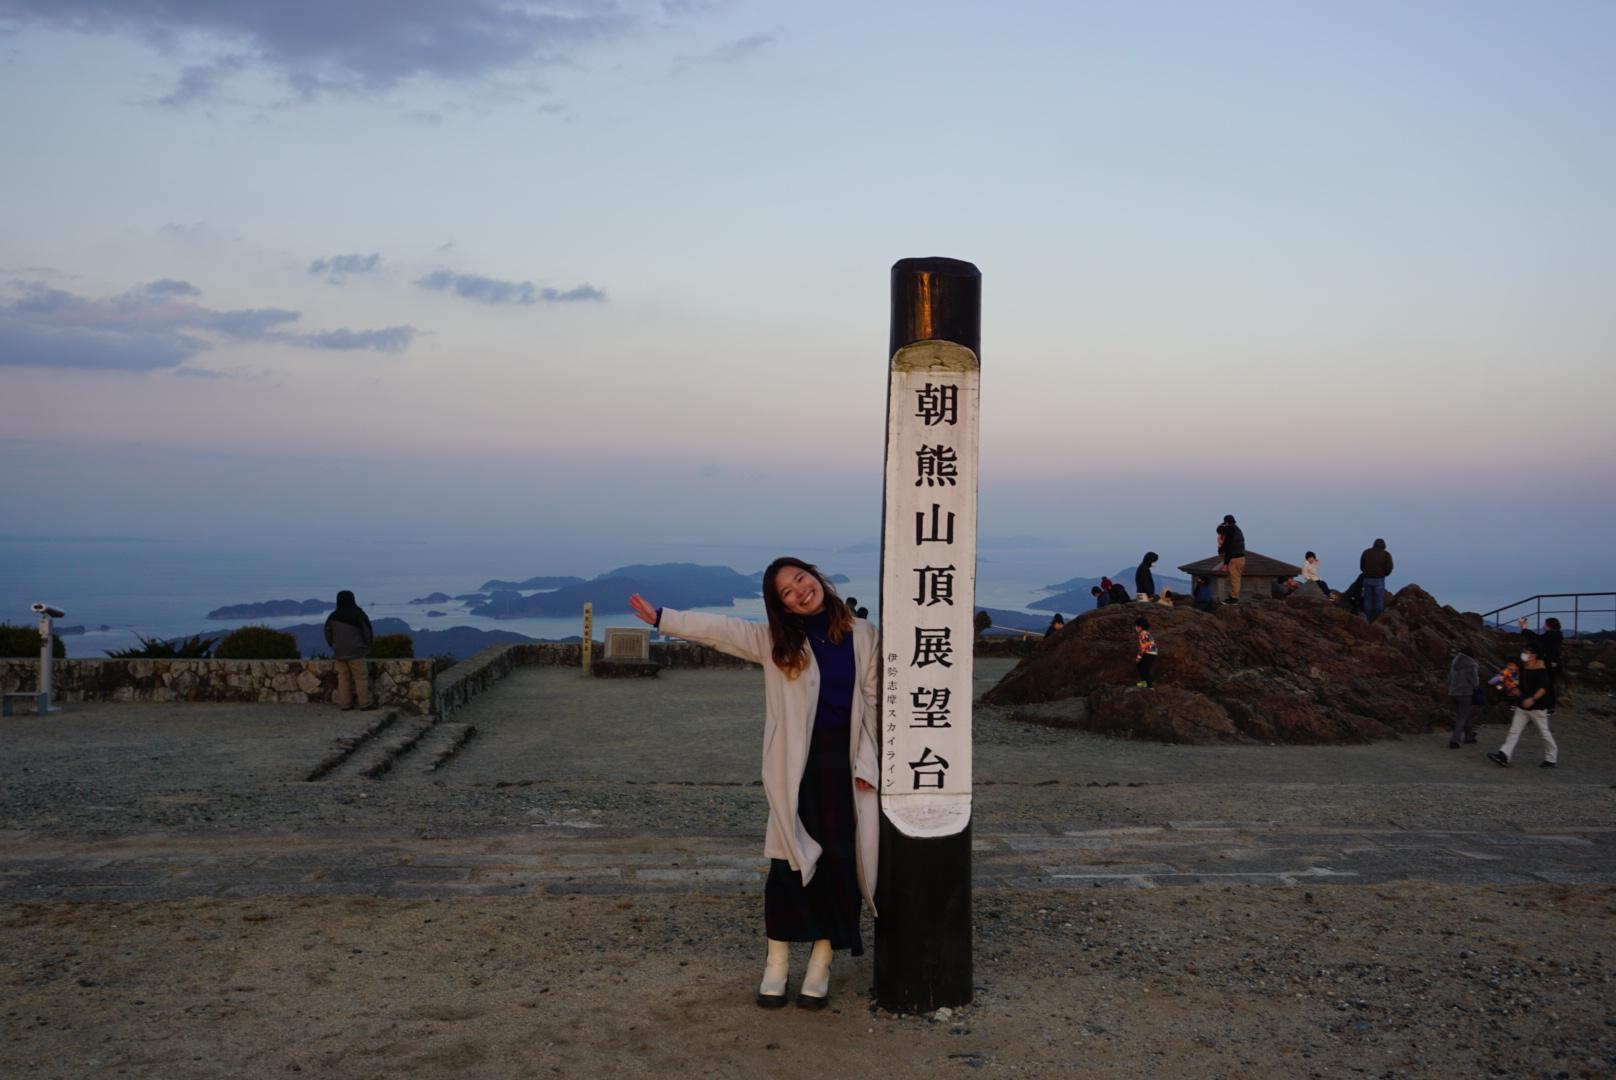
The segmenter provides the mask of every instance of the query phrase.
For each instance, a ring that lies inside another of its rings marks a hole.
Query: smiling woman
[[[767,625],[726,617],[655,608],[638,593],[629,599],[637,616],[668,634],[683,637],[763,665],[766,707],[763,744],[763,785],[770,810],[764,851],[772,862],[765,888],[766,967],[756,1000],[764,1008],[786,1004],[790,941],[814,942],[798,997],[800,1007],[818,1009],[827,1002],[832,951],[845,948],[862,955],[859,921],[860,894],[874,911],[878,825],[874,784],[878,776],[877,705],[878,645],[875,627],[855,617],[817,567],[793,557],[780,557],[764,571],[763,586]]]

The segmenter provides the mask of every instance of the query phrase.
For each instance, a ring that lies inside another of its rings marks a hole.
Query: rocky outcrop
[[[1251,601],[1203,612],[1190,607],[1130,604],[1086,612],[1050,638],[983,697],[985,704],[1027,708],[1021,715],[1031,723],[1068,723],[1095,731],[1170,742],[1260,741],[1294,743],[1358,742],[1423,731],[1451,722],[1446,691],[1449,660],[1459,644],[1470,645],[1487,675],[1516,643],[1483,627],[1480,617],[1442,606],[1416,585],[1408,585],[1390,600],[1385,614],[1373,625],[1334,602],[1302,595],[1283,600]],[[1136,689],[1134,618],[1146,614],[1161,652],[1154,670],[1155,690]],[[1052,711],[1046,703],[1082,698],[1083,707]]]

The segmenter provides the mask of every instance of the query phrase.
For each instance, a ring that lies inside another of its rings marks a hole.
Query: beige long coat
[[[804,829],[798,816],[798,795],[807,760],[819,694],[820,672],[810,649],[807,667],[792,680],[772,660],[772,641],[767,625],[736,618],[663,609],[658,627],[665,634],[691,640],[763,666],[766,707],[762,759],[762,781],[769,809],[764,855],[785,860],[801,874],[804,886],[812,879],[822,848]],[[852,703],[849,748],[851,773],[876,788],[879,783],[879,639],[874,625],[856,618],[853,625],[856,688]],[[857,872],[861,893],[873,912],[878,863],[879,807],[876,790],[861,790],[854,784]]]

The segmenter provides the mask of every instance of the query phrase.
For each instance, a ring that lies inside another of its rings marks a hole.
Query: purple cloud
[[[369,274],[378,271],[380,258],[379,253],[372,253],[368,255],[354,254],[341,254],[312,260],[307,269],[308,275],[325,276],[331,284],[343,284],[349,275]]]
[[[417,286],[430,291],[449,292],[466,299],[489,304],[531,305],[537,303],[599,302],[606,300],[606,293],[585,282],[567,290],[537,286],[531,281],[508,281],[470,274],[459,274],[446,270],[439,270],[415,280]]]
[[[409,80],[474,81],[502,72],[568,63],[582,47],[625,35],[637,22],[609,0],[576,0],[564,6],[505,0],[345,0],[339,3],[279,2],[243,0],[0,0],[0,13],[16,25],[38,25],[79,32],[117,34],[138,38],[169,52],[182,40],[199,39],[217,46],[210,62],[182,68],[175,87],[157,102],[174,108],[217,99],[224,81],[249,66],[266,70],[307,100],[326,94],[382,95]]]
[[[408,347],[417,331],[408,325],[366,330],[292,331],[286,327],[302,318],[300,312],[277,308],[211,310],[197,302],[202,290],[185,281],[162,279],[136,286],[111,298],[92,299],[30,281],[19,284],[14,299],[0,302],[0,366],[30,366],[138,372],[177,368],[220,343],[251,341],[275,342],[302,348],[396,352]]]

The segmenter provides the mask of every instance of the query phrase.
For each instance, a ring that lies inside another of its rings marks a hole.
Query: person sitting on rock
[[[1114,604],[1126,604],[1131,602],[1132,598],[1123,584],[1119,582],[1113,582],[1108,587],[1108,593],[1110,598],[1110,602]]]
[[[1340,594],[1339,598],[1348,605],[1349,611],[1355,615],[1359,614],[1363,611],[1364,597],[1363,580],[1364,575],[1360,573],[1351,585]]]
[[[1310,550],[1305,553],[1302,571],[1303,577],[1303,584],[1314,584],[1327,597],[1331,596],[1331,591],[1325,581],[1320,577],[1318,572],[1319,560],[1317,554]]]
[[[1139,678],[1136,687],[1149,689],[1153,687],[1151,671],[1159,650],[1149,629],[1149,621],[1143,616],[1136,618],[1134,624],[1137,634],[1136,668]]]
[[[1164,589],[1158,601],[1157,602],[1163,606],[1172,607],[1175,603],[1175,594],[1169,589]],[[1182,597],[1177,598],[1182,600]]]
[[[1135,581],[1136,599],[1140,602],[1155,601],[1157,597],[1154,578],[1152,568],[1159,559],[1159,554],[1149,550],[1142,558],[1136,570]]]
[[[1049,636],[1054,634],[1064,628],[1065,622],[1063,616],[1057,612],[1052,618],[1046,631],[1044,636]]]
[[[1095,609],[1106,607],[1110,602],[1110,597],[1108,592],[1104,590],[1099,586],[1095,586],[1091,588],[1091,594],[1095,599]]]
[[[1194,605],[1198,610],[1211,611],[1214,605],[1212,588],[1210,579],[1204,576],[1197,576],[1194,580],[1192,597]]]

